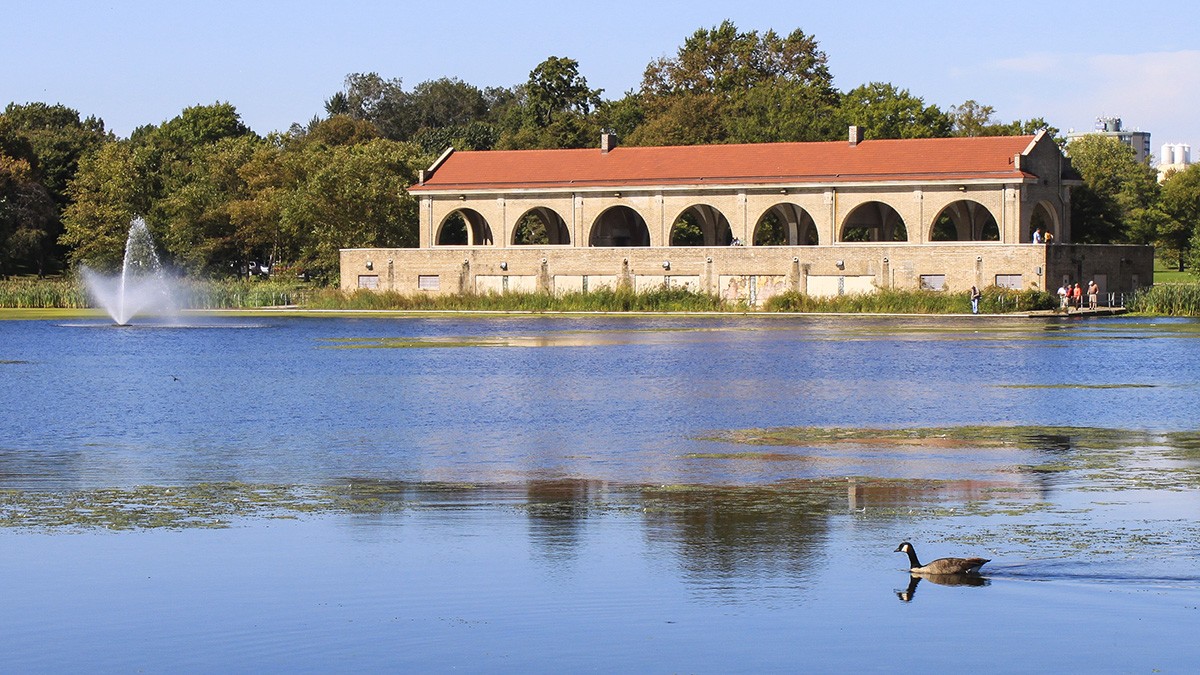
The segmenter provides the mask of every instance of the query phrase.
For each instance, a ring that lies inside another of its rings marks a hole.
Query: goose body
[[[915,574],[938,575],[978,574],[980,567],[990,560],[976,557],[966,558],[941,558],[924,565],[920,563],[913,547],[910,542],[902,542],[894,552],[903,552],[908,555],[910,564],[910,572]]]

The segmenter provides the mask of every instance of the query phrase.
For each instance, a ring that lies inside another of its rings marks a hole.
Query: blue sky
[[[844,91],[870,81],[889,82],[944,108],[971,99],[994,106],[1001,121],[1041,116],[1062,129],[1089,129],[1099,114],[1120,116],[1128,127],[1151,131],[1155,153],[1167,142],[1189,142],[1200,156],[1200,49],[1200,4],[1190,0],[1139,3],[1013,0],[1001,3],[860,0],[856,2],[737,2],[524,2],[436,2],[228,2],[3,0],[0,11],[6,26],[4,66],[0,68],[0,103],[38,101],[63,104],[102,119],[122,137],[140,124],[164,122],[189,105],[226,101],[235,105],[246,123],[260,133],[283,129],[323,112],[323,100],[341,88],[347,73],[372,72],[412,85],[448,75],[481,87],[521,83],[538,63],[550,55],[576,58],[587,81],[613,99],[638,86],[645,66],[656,57],[672,55],[692,32],[730,18],[742,29],[789,31],[799,28],[816,37],[827,54],[836,85]]]

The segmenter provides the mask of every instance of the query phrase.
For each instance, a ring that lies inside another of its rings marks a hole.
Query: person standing
[[[1060,309],[1064,311],[1068,311],[1069,297],[1068,287],[1070,287],[1069,283],[1063,282],[1065,283],[1058,288],[1057,292],[1060,302]]]
[[[1079,283],[1075,283],[1072,290],[1072,304],[1078,309],[1082,309],[1082,289]]]
[[[1040,228],[1033,230],[1032,239],[1032,243],[1037,244],[1042,243],[1042,234]]]
[[[1095,281],[1093,280],[1088,283],[1088,295],[1089,309],[1096,310],[1098,305],[1098,298],[1099,288]]]
[[[972,286],[970,293],[971,308],[973,314],[978,314],[979,308],[979,302],[982,296],[976,286]]]

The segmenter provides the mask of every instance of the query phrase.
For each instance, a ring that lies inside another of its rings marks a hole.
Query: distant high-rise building
[[[1120,117],[1098,117],[1094,130],[1083,132],[1070,131],[1067,135],[1068,146],[1073,141],[1078,138],[1090,135],[1101,135],[1116,138],[1134,150],[1137,161],[1142,162],[1146,161],[1151,155],[1150,132],[1124,130]]]

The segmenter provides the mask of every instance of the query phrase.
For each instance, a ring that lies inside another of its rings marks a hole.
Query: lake
[[[1191,672],[1200,657],[1193,635],[1200,607],[1200,321],[1163,319],[1048,320],[1044,319],[738,316],[300,317],[189,315],[173,326],[146,321],[121,329],[96,318],[0,322],[0,576],[2,583],[0,669],[7,671],[194,671],[723,672],[966,669],[985,671]],[[897,544],[911,540],[923,560],[950,555],[991,558],[979,579],[912,578]]]

